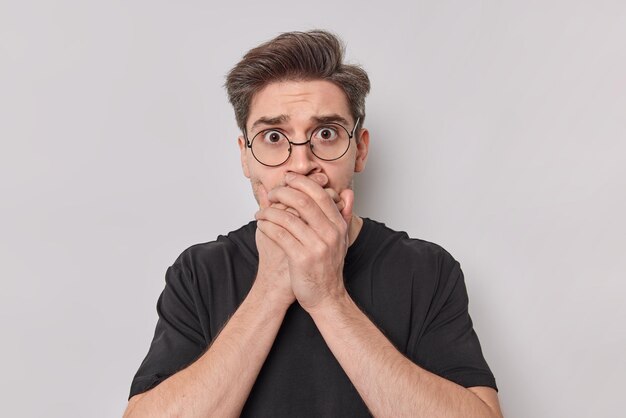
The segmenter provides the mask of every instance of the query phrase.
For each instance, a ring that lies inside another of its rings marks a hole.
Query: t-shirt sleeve
[[[440,376],[456,383],[464,387],[487,386],[498,390],[494,376],[484,358],[478,338],[468,311],[469,300],[462,271],[458,262],[450,257],[451,262],[441,268],[442,276],[438,284],[421,336],[418,340],[414,351],[418,365]]]
[[[202,331],[200,315],[205,314],[202,310],[197,288],[178,259],[174,264],[167,269],[165,280],[166,284],[157,302],[158,319],[153,339],[148,352],[132,381],[129,398],[137,394],[142,393],[154,387],[173,374],[189,365],[201,355],[208,345]]]

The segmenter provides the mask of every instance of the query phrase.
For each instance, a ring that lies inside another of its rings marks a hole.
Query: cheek
[[[346,189],[351,189],[352,187],[353,170],[344,167],[340,169],[338,168],[334,170],[330,169],[326,170],[326,173],[330,179],[329,183],[329,187],[333,188],[335,191],[340,192]]]
[[[257,180],[251,177],[250,179],[253,193],[253,195],[258,204],[260,204],[258,188],[261,183]]]

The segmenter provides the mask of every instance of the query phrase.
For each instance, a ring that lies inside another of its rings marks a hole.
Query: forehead
[[[331,82],[323,80],[311,80],[309,81],[286,81],[270,83],[254,95],[251,104],[247,124],[248,128],[251,123],[260,118],[269,118],[285,114],[291,120],[308,120],[312,117],[333,114],[341,115],[347,120],[351,120],[347,97],[340,87]]]

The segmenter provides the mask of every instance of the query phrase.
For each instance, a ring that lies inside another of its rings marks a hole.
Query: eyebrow
[[[277,116],[271,117],[262,117],[256,120],[252,125],[250,130],[253,131],[256,126],[261,125],[276,125],[285,123],[289,121],[290,117],[287,115],[282,114]]]
[[[349,122],[343,117],[338,114],[330,114],[332,115],[315,116],[311,117],[311,120],[319,124],[336,123],[340,123],[344,125],[348,125]]]
[[[253,131],[256,126],[263,125],[277,125],[285,123],[289,121],[290,117],[284,114],[270,117],[265,116],[258,119],[252,124],[250,131]],[[317,124],[341,123],[348,126],[348,121],[343,117],[338,114],[331,114],[329,115],[312,116],[310,119]]]

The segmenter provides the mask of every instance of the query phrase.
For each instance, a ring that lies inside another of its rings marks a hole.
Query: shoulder
[[[255,241],[256,222],[252,221],[238,229],[230,232],[224,235],[219,235],[215,240],[191,245],[181,252],[174,262],[171,267],[195,272],[199,268],[204,270],[207,265],[223,264],[234,258],[244,260],[254,260],[258,259],[258,254]]]
[[[394,258],[400,259],[414,267],[418,265],[435,269],[451,269],[454,265],[458,263],[450,253],[445,248],[438,244],[433,242],[418,238],[410,237],[407,232],[394,230],[383,223],[368,218],[364,218],[364,229],[369,246],[378,248],[381,253],[384,253]]]
[[[379,277],[384,278],[385,285],[392,283],[419,294],[419,300],[425,303],[428,298],[445,297],[450,294],[463,278],[460,264],[442,245],[423,239],[410,237],[406,232],[394,230],[382,223],[368,219],[364,219],[364,241],[359,265]]]

